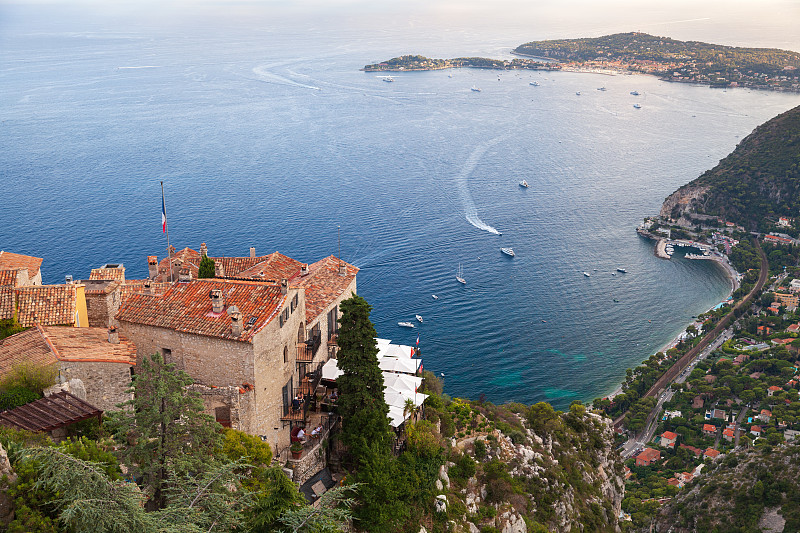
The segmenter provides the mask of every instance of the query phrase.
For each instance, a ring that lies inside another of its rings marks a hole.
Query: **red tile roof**
[[[55,363],[57,359],[39,330],[35,327],[25,331],[12,335],[0,341],[0,376],[5,375],[13,366],[26,362],[38,365],[46,365]]]
[[[702,455],[703,455],[703,450],[700,449],[693,446],[688,445],[684,444],[680,444],[680,448],[683,448],[688,450],[698,457]]]
[[[113,280],[123,282],[125,281],[125,268],[98,268],[90,270],[90,280]]]
[[[0,286],[15,286],[17,281],[18,271],[16,270],[0,270]]]
[[[305,289],[306,314],[306,324],[311,323],[322,313],[326,310],[328,306],[340,296],[354,280],[359,269],[331,255],[309,266],[309,274],[292,280],[294,285]],[[347,273],[343,276],[339,274],[339,264],[344,265]]]
[[[15,306],[14,291],[13,292],[14,285],[5,283],[8,278],[0,277],[0,320],[13,319]],[[1,271],[0,275],[6,272],[16,272],[14,271]],[[13,279],[16,280],[16,275]]]
[[[670,431],[666,431],[662,434],[662,438],[664,438],[668,440],[673,440],[677,438],[679,436],[675,433]]]
[[[649,462],[655,461],[660,459],[660,451],[648,447],[643,450],[637,457],[637,461],[639,460]]]
[[[761,426],[756,425],[752,425],[750,429],[751,432],[759,432],[759,434],[762,430]]]
[[[30,278],[34,278],[39,271],[43,259],[35,257],[7,252],[0,250],[0,270],[7,270],[19,268],[26,268]]]
[[[708,424],[704,424],[703,429],[703,431],[710,432],[716,432],[717,428],[715,425]]]
[[[64,285],[51,285],[18,287],[14,289],[18,311],[18,320],[21,326],[29,327],[36,323],[44,325],[71,325],[75,324],[77,288],[84,286],[79,284],[66,284]]]
[[[706,451],[705,456],[707,457],[711,457],[712,459],[720,454],[721,453],[713,448],[708,448]]]
[[[288,280],[300,273],[302,263],[276,251],[268,256],[266,260],[261,261],[246,269],[239,271],[235,274],[229,272],[229,268],[224,263],[226,277],[247,278],[279,281],[284,278]],[[230,268],[235,268],[239,266],[238,263]],[[251,259],[249,258],[235,258],[238,259]]]
[[[170,329],[177,331],[247,342],[251,342],[254,335],[276,316],[285,299],[277,285],[260,282],[216,279],[202,279],[186,283],[176,283],[161,296],[156,296],[132,294],[125,299],[117,315],[117,320],[122,321]],[[231,330],[231,321],[226,309],[235,304],[242,314],[243,330],[240,337],[234,337]],[[213,313],[211,300],[209,294],[212,289],[221,289],[225,306],[221,313]]]
[[[783,390],[781,387],[777,386],[770,386],[767,391],[771,391],[775,392]]]
[[[735,435],[734,431],[732,429],[728,428],[723,431],[723,436],[732,437],[736,436]]]

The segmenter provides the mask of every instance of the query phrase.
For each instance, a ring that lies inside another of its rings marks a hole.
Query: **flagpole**
[[[165,226],[164,224],[168,244],[167,248],[169,260],[170,282],[173,282],[173,266],[171,260],[171,249],[169,237],[168,226],[168,222],[166,218],[166,214],[165,201],[164,194],[163,181],[161,181],[162,197],[162,203],[164,212]]]

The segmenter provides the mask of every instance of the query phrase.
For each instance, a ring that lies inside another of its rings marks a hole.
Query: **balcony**
[[[297,351],[296,363],[309,363],[313,361],[313,352],[309,346],[305,343],[299,343],[296,345]]]

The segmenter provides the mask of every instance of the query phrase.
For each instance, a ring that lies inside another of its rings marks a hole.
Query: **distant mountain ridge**
[[[800,213],[800,105],[778,116],[759,126],[738,145],[734,151],[723,159],[713,168],[705,172],[701,176],[679,189],[665,200],[661,210],[661,217],[676,219],[693,214],[714,215],[740,224],[752,230],[763,229],[781,217],[798,217]]]

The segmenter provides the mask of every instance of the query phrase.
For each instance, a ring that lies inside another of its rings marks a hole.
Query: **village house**
[[[680,448],[685,449],[692,453],[697,457],[699,457],[703,455],[703,450],[695,447],[693,446],[687,445],[683,443],[679,445]]]
[[[770,420],[772,415],[771,411],[767,409],[762,409],[760,413],[757,417],[758,418],[763,422],[768,424]]]
[[[735,432],[733,428],[726,428],[723,432],[723,438],[728,441],[731,442],[734,440],[735,436]]]
[[[659,461],[661,457],[660,451],[652,448],[647,447],[637,456],[635,462],[636,466],[649,466],[653,463]]]
[[[0,309],[3,313],[0,319],[7,319],[13,317],[15,308],[19,324],[24,327],[30,327],[35,324],[44,325],[58,325],[80,327],[89,327],[86,305],[84,284],[68,283],[60,285],[31,285],[12,287],[6,286],[5,290],[0,290]]]
[[[356,293],[357,268],[332,256],[308,265],[277,253],[259,257],[251,247],[250,257],[211,258],[215,261],[215,278],[196,279],[201,253],[186,248],[159,262],[156,256],[148,257],[150,279],[135,283],[137,289],[124,295],[116,319],[121,331],[135,342],[139,359],[156,352],[195,379],[194,390],[200,392],[208,412],[222,425],[260,436],[272,444],[277,456],[287,451],[291,437],[289,428],[305,425],[308,405],[314,401],[322,364],[335,355],[340,302]],[[294,407],[292,401],[301,392],[304,399],[302,410]],[[148,285],[167,285],[164,290],[147,292]],[[169,276],[179,280],[170,285]],[[204,243],[200,252],[208,254]]]
[[[707,448],[704,454],[705,457],[712,459],[712,460],[717,458],[722,453],[717,450],[709,447],[710,448]]]
[[[704,424],[702,429],[702,433],[706,436],[709,437],[713,437],[715,436],[717,431],[717,427],[715,425],[709,424]]]
[[[800,331],[800,323],[790,324],[786,329],[786,333],[799,333]]]
[[[665,447],[674,448],[678,435],[675,433],[670,431],[666,431],[661,435],[660,446]]]
[[[42,279],[40,267],[44,259],[25,255],[8,252],[0,250],[0,272],[5,271],[17,271],[18,275],[18,282],[14,286],[38,285],[42,285]]]
[[[780,392],[784,390],[780,387],[776,386],[771,386],[767,389],[768,393],[768,396],[771,397],[777,392]]]
[[[790,307],[797,307],[800,303],[800,294],[784,293],[779,293],[774,293],[775,303],[777,303],[781,306]]]
[[[762,433],[762,429],[761,426],[757,425],[752,425],[750,429],[750,433],[757,437],[760,437]]]
[[[127,391],[130,385],[132,369],[136,361],[136,350],[134,345],[115,331],[110,331],[105,328],[78,328],[58,326],[43,326],[36,324],[29,329],[0,340],[0,379],[16,365],[24,363],[39,365],[57,365],[59,383],[66,383],[74,379],[80,379],[86,392],[85,400],[103,410],[114,410],[118,404],[130,399],[131,395]]]

